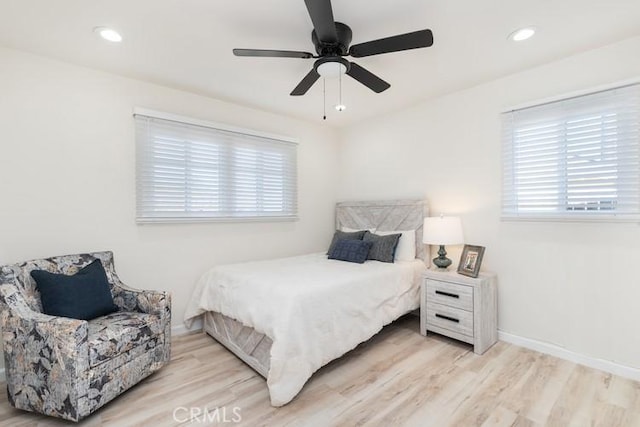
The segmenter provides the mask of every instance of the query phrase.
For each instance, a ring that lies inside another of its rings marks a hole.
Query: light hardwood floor
[[[505,343],[499,342],[482,356],[474,355],[471,346],[433,335],[425,338],[418,334],[419,319],[409,315],[387,327],[368,342],[317,372],[294,401],[282,408],[270,407],[265,381],[210,337],[200,333],[174,337],[172,363],[79,424],[86,426],[165,426],[177,425],[308,426],[543,426],[640,426],[640,383],[629,380]],[[12,409],[6,399],[5,386],[1,383],[0,408],[0,426],[56,426],[73,424]],[[188,412],[192,407],[194,416],[190,421]]]

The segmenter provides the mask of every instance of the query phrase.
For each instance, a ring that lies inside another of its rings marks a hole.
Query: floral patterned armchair
[[[4,345],[5,369],[9,402],[17,408],[75,421],[84,418],[167,363],[170,358],[170,335],[171,299],[169,293],[144,290],[135,290],[124,285],[116,275],[112,252],[96,252],[84,254],[62,256],[25,262],[0,268],[0,323]],[[100,259],[104,267],[118,311],[89,321],[50,316],[42,313],[40,297],[30,273],[34,268],[56,273],[72,274],[96,259]]]

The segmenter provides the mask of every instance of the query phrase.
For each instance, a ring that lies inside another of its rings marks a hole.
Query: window
[[[503,113],[503,185],[502,216],[506,219],[516,219],[635,220],[640,220],[640,83]]]
[[[194,221],[264,219],[297,219],[297,144],[277,137],[269,137],[160,113],[136,113],[137,177],[137,222],[185,222]]]

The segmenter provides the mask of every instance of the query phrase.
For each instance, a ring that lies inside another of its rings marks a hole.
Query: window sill
[[[640,216],[628,215],[623,216],[609,215],[577,216],[567,216],[555,215],[543,216],[529,215],[507,216],[501,216],[501,221],[506,222],[555,222],[598,223],[640,223]]]
[[[150,218],[136,218],[136,222],[138,225],[151,224],[170,224],[193,223],[231,223],[254,222],[294,222],[299,220],[299,216],[266,216],[262,217],[205,217],[201,218],[183,217]]]

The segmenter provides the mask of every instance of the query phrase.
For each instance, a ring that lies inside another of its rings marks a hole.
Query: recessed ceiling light
[[[522,41],[526,40],[530,38],[534,35],[536,31],[535,28],[531,27],[525,27],[527,28],[522,28],[515,31],[510,34],[509,37],[512,41]]]
[[[116,30],[106,27],[95,27],[94,32],[104,39],[111,42],[118,43],[122,41],[122,37]]]

